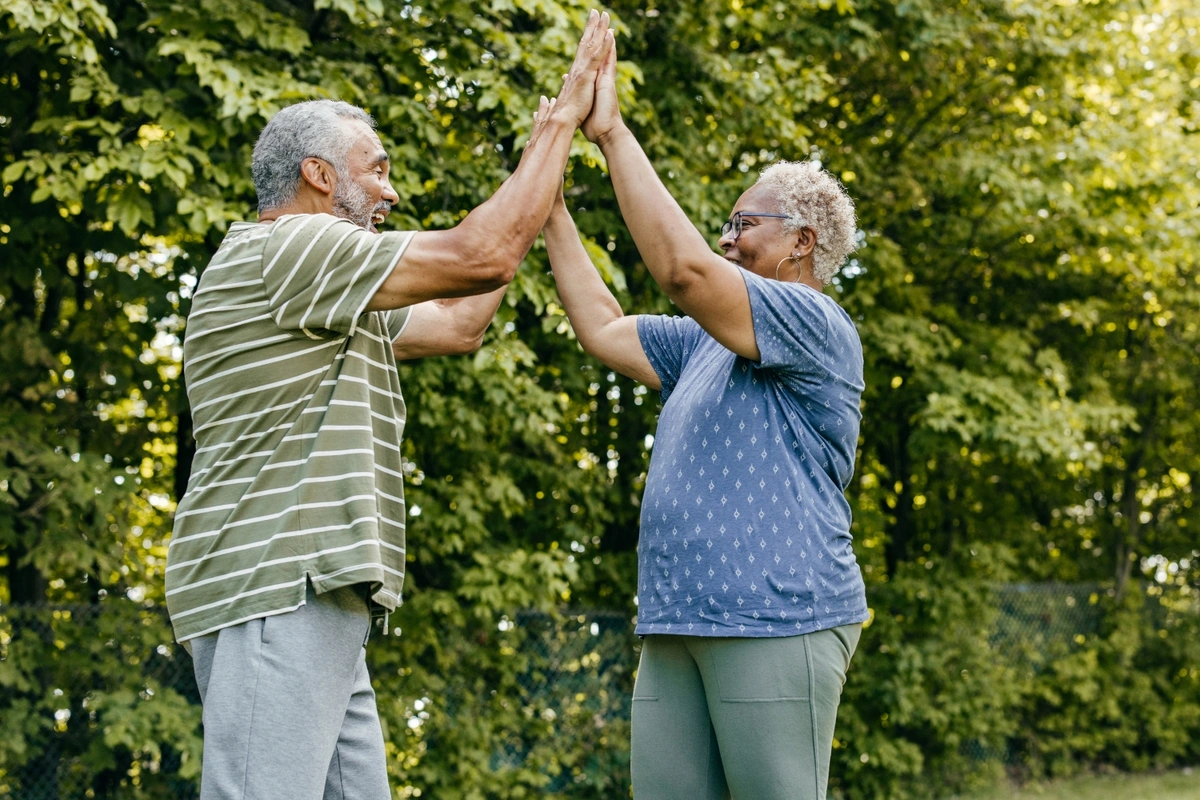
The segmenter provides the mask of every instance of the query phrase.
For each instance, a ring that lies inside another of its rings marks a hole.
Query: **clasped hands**
[[[542,95],[536,112],[527,150],[534,147],[541,134],[549,125],[557,123],[580,129],[588,140],[602,146],[604,142],[625,128],[620,114],[616,89],[616,58],[615,33],[610,27],[610,15],[592,10],[580,41],[570,71],[563,76],[562,86],[557,96],[549,99]]]

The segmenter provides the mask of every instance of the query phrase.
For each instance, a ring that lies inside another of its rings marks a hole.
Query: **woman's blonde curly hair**
[[[780,212],[789,215],[783,222],[784,229],[790,232],[798,232],[806,226],[817,234],[817,243],[813,252],[813,274],[823,286],[829,284],[850,253],[856,249],[857,220],[853,202],[840,182],[816,163],[811,161],[780,161],[773,164],[762,171],[757,184],[773,189],[780,204]]]

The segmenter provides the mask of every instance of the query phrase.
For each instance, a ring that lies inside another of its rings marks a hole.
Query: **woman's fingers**
[[[526,144],[526,149],[532,147],[540,135],[549,116],[549,112],[553,105],[553,101],[547,99],[543,94],[540,98],[537,110],[533,113],[533,123],[531,129],[529,140]]]
[[[610,30],[606,36],[608,46],[606,55],[597,74],[597,85],[599,86],[602,81],[607,79],[615,86],[617,55],[615,45],[615,31]]]

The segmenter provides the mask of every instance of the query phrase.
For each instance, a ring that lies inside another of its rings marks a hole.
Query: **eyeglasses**
[[[746,217],[761,217],[787,219],[788,215],[783,214],[760,212],[737,212],[732,215],[729,221],[725,222],[720,229],[722,236],[727,236],[732,230],[735,243],[743,231],[743,219]]]

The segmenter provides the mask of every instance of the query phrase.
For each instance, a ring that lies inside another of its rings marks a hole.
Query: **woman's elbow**
[[[698,264],[694,264],[681,260],[674,260],[662,269],[662,277],[659,283],[661,289],[673,300],[684,297],[694,290],[704,279],[703,271]]]

